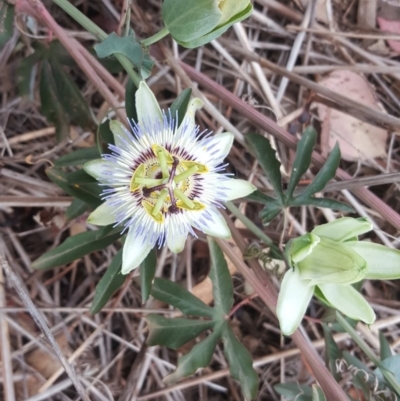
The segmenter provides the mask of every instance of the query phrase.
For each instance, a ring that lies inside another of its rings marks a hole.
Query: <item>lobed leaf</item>
[[[282,179],[280,169],[281,164],[277,159],[275,155],[275,150],[271,147],[270,143],[266,138],[261,135],[253,133],[246,134],[246,139],[257,160],[267,176],[276,193],[281,206],[284,204],[284,196],[282,190]]]
[[[229,369],[232,377],[240,382],[241,387],[245,400],[255,399],[258,391],[258,376],[253,367],[253,361],[251,355],[241,342],[237,339],[229,325],[227,323],[224,328],[223,336],[224,348],[224,353],[227,359],[229,365]]]
[[[61,157],[55,161],[55,167],[79,166],[83,166],[85,163],[100,157],[99,149],[96,147],[92,147],[88,148],[84,148],[78,149]]]
[[[388,341],[382,332],[383,331],[379,331],[380,352],[380,357],[381,361],[382,361],[389,358],[393,356],[393,353],[390,345]]]
[[[0,0],[0,50],[6,44],[8,40],[12,37],[14,28],[13,21],[14,23],[14,6],[10,4],[5,0]]]
[[[252,201],[260,203],[265,205],[269,205],[274,204],[272,205],[278,204],[276,199],[273,198],[267,195],[266,195],[259,190],[257,189],[252,193],[246,196],[245,199],[249,201]]]
[[[126,113],[129,121],[133,120],[136,123],[138,123],[138,118],[136,108],[136,104],[135,99],[137,88],[131,79],[128,79],[127,85],[125,91],[125,103]]]
[[[173,319],[153,314],[149,314],[145,319],[147,322],[149,329],[149,335],[147,341],[148,345],[162,345],[174,349],[176,349],[199,336],[203,332],[214,327],[215,322],[210,320],[199,320],[180,318],[175,318]]]
[[[74,198],[68,207],[65,213],[65,216],[68,221],[72,220],[78,217],[84,213],[88,210],[89,210],[89,206],[84,202],[78,198]]]
[[[90,313],[95,314],[101,311],[101,310],[107,303],[116,290],[118,290],[124,283],[128,276],[128,275],[121,275],[122,259],[122,254],[123,250],[121,249],[114,257],[106,271],[96,286],[94,298],[92,304],[90,308]]]
[[[185,315],[189,316],[208,317],[213,318],[214,316],[213,309],[198,298],[175,282],[161,278],[156,278],[155,277],[151,294],[155,298],[161,301],[169,304],[180,310]]]
[[[317,134],[314,128],[310,126],[308,126],[303,133],[302,137],[297,146],[296,155],[293,165],[288,186],[286,193],[286,198],[290,200],[292,197],[293,193],[301,178],[306,172],[310,166],[313,149],[315,145]]]
[[[51,59],[50,62],[52,75],[54,80],[58,104],[59,102],[64,111],[68,116],[69,120],[82,127],[91,128],[94,124],[89,107],[88,106],[79,89],[72,78],[64,72],[62,65],[56,59]]]
[[[279,215],[283,208],[282,206],[271,204],[273,205],[266,206],[259,214],[260,218],[261,218],[264,225],[268,224],[272,220]]]
[[[341,352],[333,337],[333,336],[328,326],[323,322],[323,327],[325,346],[326,363],[330,371],[334,378],[338,381],[341,379],[341,375],[338,371],[336,365],[336,361],[341,358]]]
[[[40,83],[39,90],[40,88],[41,110],[42,114],[46,117],[48,121],[54,124],[56,131],[57,140],[60,141],[69,136],[69,120],[67,115],[60,103],[56,87],[56,83],[52,74],[51,64],[47,60],[43,60],[41,64],[40,79]]]
[[[83,201],[87,204],[93,209],[94,209],[102,203],[100,198],[101,188],[97,183],[81,185],[77,184],[72,184],[68,182],[68,176],[64,172],[59,169],[53,167],[46,169],[46,173],[50,179],[68,194],[77,198]]]
[[[335,177],[336,171],[339,165],[341,155],[339,147],[337,143],[332,150],[326,161],[310,185],[307,186],[301,195],[305,197],[310,197],[314,194],[324,189],[328,181],[329,181]]]
[[[35,49],[35,52],[27,57],[23,58],[19,63],[16,71],[17,79],[18,91],[20,96],[27,97],[33,101],[35,81],[35,76],[37,72],[36,64],[43,58],[46,52],[44,46],[40,46],[39,48]]]
[[[60,245],[39,257],[32,265],[33,268],[42,270],[64,265],[82,257],[92,252],[104,249],[107,246],[113,243],[121,237],[121,228],[117,227],[109,232],[102,236],[98,236],[100,231],[91,231],[80,233],[68,238]]]
[[[216,346],[221,334],[219,330],[216,330],[206,338],[194,346],[188,353],[183,356],[179,357],[177,367],[175,371],[169,375],[165,377],[163,381],[167,384],[172,384],[182,378],[194,374],[198,369],[207,367],[210,363]]]
[[[152,286],[156,271],[157,257],[155,249],[152,249],[147,256],[140,266],[140,278],[142,297],[142,303],[145,303],[148,299],[152,290]]]
[[[274,390],[279,394],[283,396],[289,400],[296,400],[297,401],[299,396],[305,396],[308,400],[312,401],[312,387],[305,385],[301,385],[297,383],[283,383],[274,385]]]
[[[226,261],[223,253],[217,244],[215,240],[208,236],[208,243],[210,252],[211,262],[209,276],[212,282],[212,287],[215,309],[224,316],[229,314],[233,304],[233,286],[232,281]]]
[[[67,174],[67,178],[68,182],[70,185],[81,184],[94,184],[98,185],[97,180],[90,175],[86,173],[85,169],[80,169],[73,172]]]
[[[333,199],[327,198],[317,198],[310,196],[305,196],[303,193],[294,199],[288,202],[288,206],[307,206],[311,205],[323,208],[330,208],[330,209],[353,213],[356,211],[351,206],[339,201]]]
[[[169,119],[171,118],[175,120],[177,117],[176,126],[177,127],[179,127],[186,113],[187,107],[191,98],[192,90],[191,88],[186,88],[181,92],[171,105],[169,111],[170,109],[170,114],[171,115],[167,114],[167,118]]]

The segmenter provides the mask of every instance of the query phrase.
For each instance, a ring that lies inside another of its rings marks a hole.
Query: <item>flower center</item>
[[[164,213],[178,213],[181,209],[190,210],[201,210],[205,207],[200,202],[190,199],[186,194],[188,186],[185,182],[187,179],[195,174],[200,174],[208,171],[206,166],[195,162],[183,160],[179,160],[176,156],[172,156],[166,149],[158,145],[153,145],[152,149],[155,156],[155,161],[141,164],[134,172],[131,179],[130,188],[132,192],[142,189],[143,196],[142,205],[148,214],[156,221],[160,223],[164,222]]]

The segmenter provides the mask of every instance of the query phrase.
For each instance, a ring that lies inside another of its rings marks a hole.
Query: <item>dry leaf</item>
[[[318,112],[322,125],[322,131],[329,131],[329,147],[331,150],[337,141],[339,143],[343,159],[348,161],[361,160],[385,156],[386,152],[386,142],[388,134],[386,130],[369,124],[349,115],[334,109],[330,109],[326,106],[322,104],[317,104]],[[337,92],[351,99],[374,109],[380,108],[372,87],[364,78],[354,72],[344,70],[334,71],[318,83],[327,88]],[[331,115],[328,119],[328,109]],[[324,126],[328,123],[328,127]]]
[[[377,18],[378,24],[381,30],[396,35],[400,35],[400,3],[398,0],[394,1],[386,0],[381,0],[378,9],[378,13]],[[396,53],[400,54],[400,40],[387,40],[389,47]]]

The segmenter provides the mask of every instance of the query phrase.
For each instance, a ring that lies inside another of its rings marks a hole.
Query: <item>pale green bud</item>
[[[200,46],[207,43],[220,36],[231,26],[235,23],[243,20],[251,15],[253,8],[249,0],[164,0],[162,7],[162,17],[165,25],[176,42],[187,48],[192,48]]]
[[[286,273],[282,282],[277,305],[277,313],[283,334],[290,335],[296,330],[306,310],[313,293],[324,303],[338,310],[351,318],[372,324],[375,319],[374,311],[363,297],[351,284],[364,279],[375,279],[388,280],[400,278],[400,251],[366,241],[358,241],[358,236],[372,230],[372,224],[364,218],[342,218],[317,227],[310,233],[289,241],[285,249],[285,255],[291,267]]]
[[[324,237],[319,237],[312,233],[309,233],[290,241],[286,248],[286,256],[292,268],[298,269],[301,279],[308,280],[310,285],[317,285],[321,283],[327,283],[350,284],[359,281],[366,275],[366,261],[355,251],[344,243],[334,241]]]

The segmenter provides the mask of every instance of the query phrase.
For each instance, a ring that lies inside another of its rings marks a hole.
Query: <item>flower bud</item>
[[[200,46],[209,42],[223,34],[227,29],[235,23],[241,21],[250,16],[253,8],[249,0],[164,0],[162,7],[162,17],[165,25],[177,43],[187,48],[192,48]]]
[[[366,264],[365,260],[352,249],[346,246],[346,243],[337,242],[326,238],[313,235],[313,243],[304,245],[305,240],[301,237],[293,241],[292,249],[298,247],[298,241],[300,240],[304,247],[299,249],[292,255],[289,253],[293,267],[298,269],[300,274],[300,278],[306,280],[310,280],[310,285],[316,285],[324,283],[350,284],[361,280],[365,275]]]

